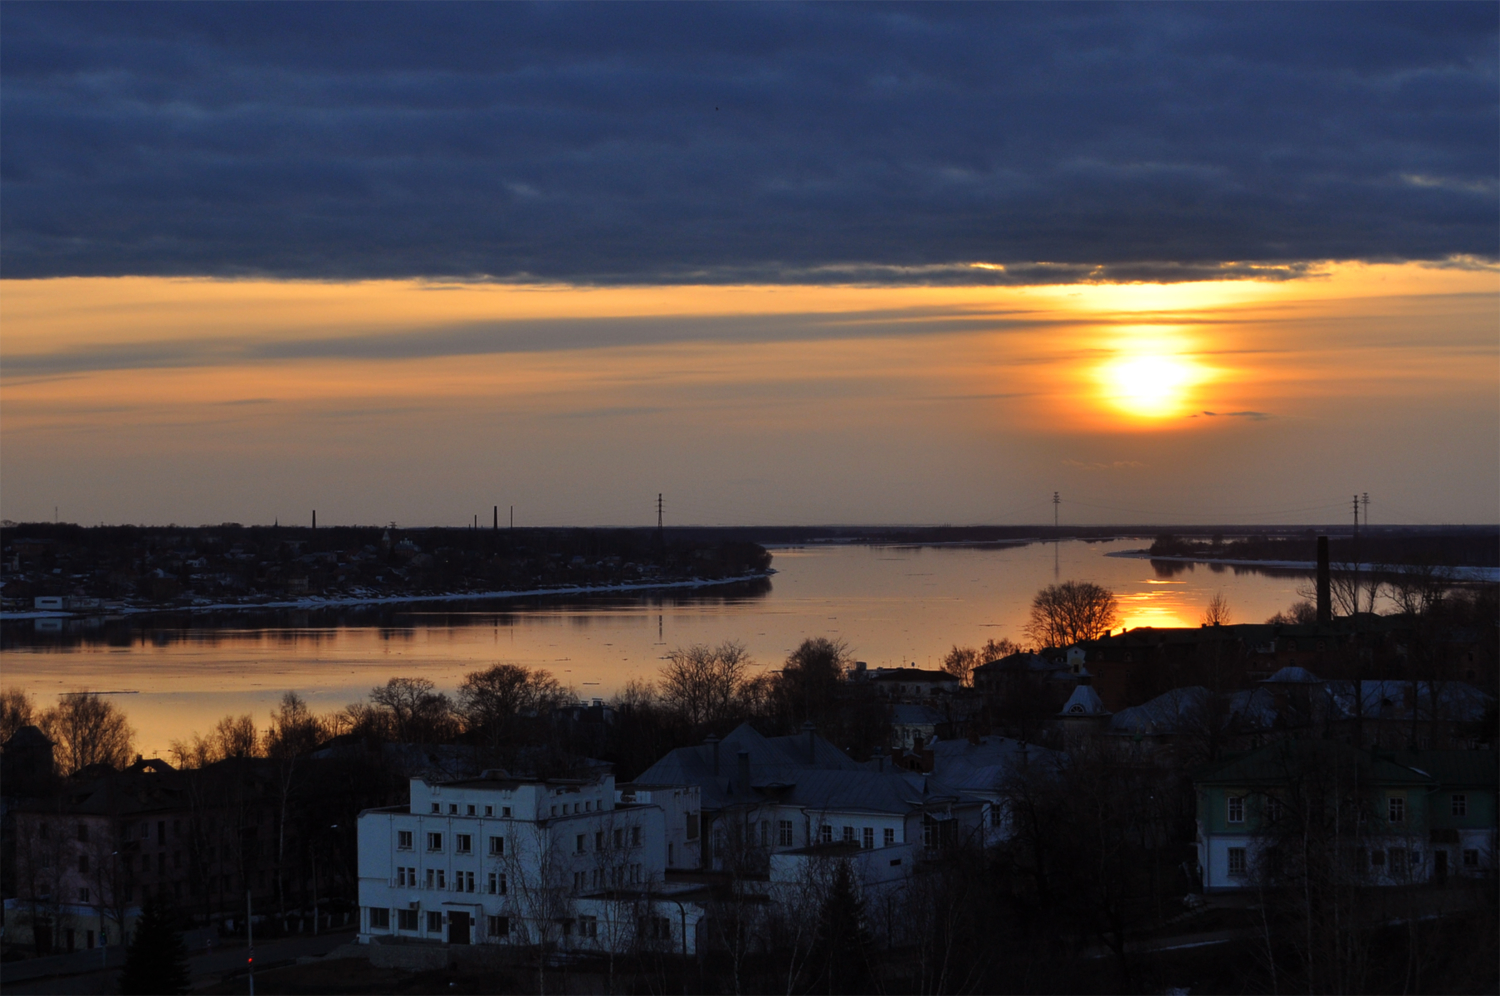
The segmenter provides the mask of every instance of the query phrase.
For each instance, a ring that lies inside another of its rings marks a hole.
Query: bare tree
[[[93,692],[81,691],[61,696],[58,705],[39,718],[43,730],[56,744],[59,764],[67,775],[94,764],[103,764],[118,768],[124,768],[131,760],[134,734],[121,711],[112,703]]]
[[[1221,591],[1216,593],[1206,607],[1202,615],[1201,620],[1205,625],[1212,626],[1230,625],[1232,614],[1228,601]]]
[[[1314,603],[1304,598],[1292,604],[1288,609],[1278,612],[1267,620],[1267,624],[1276,625],[1309,625],[1317,622],[1317,610]]]
[[[570,697],[558,680],[548,671],[511,664],[496,664],[489,668],[467,674],[459,688],[459,711],[469,732],[476,735],[493,750],[516,736],[523,720],[545,715],[564,704]]]
[[[446,695],[435,691],[434,682],[423,678],[399,678],[391,678],[386,685],[372,689],[370,696],[372,703],[384,709],[389,715],[395,738],[400,742],[438,742],[447,738],[452,731],[452,704]]]
[[[7,741],[22,727],[35,724],[36,710],[34,699],[24,690],[13,688],[0,691],[0,743]]]
[[[713,648],[703,645],[674,649],[668,654],[661,681],[663,702],[687,723],[696,726],[716,723],[733,717],[738,711],[739,701],[752,661],[744,646],[738,642],[727,641]]]
[[[981,663],[985,663],[1001,659],[1015,653],[1019,652],[1024,648],[1007,638],[1002,638],[998,641],[991,638],[986,641],[979,651]]]
[[[942,670],[956,677],[966,686],[972,684],[972,672],[977,665],[982,662],[980,651],[973,648],[954,645],[944,657],[941,664]]]
[[[1065,647],[1100,636],[1112,628],[1119,617],[1117,600],[1110,590],[1092,582],[1070,580],[1045,587],[1034,597],[1025,633],[1039,647]]]

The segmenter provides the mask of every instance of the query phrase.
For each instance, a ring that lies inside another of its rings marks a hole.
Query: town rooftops
[[[870,672],[868,681],[901,682],[955,682],[960,679],[949,671],[911,668],[883,668]]]
[[[1295,666],[1288,666],[1280,669],[1260,684],[1320,684],[1322,680],[1306,668]]]

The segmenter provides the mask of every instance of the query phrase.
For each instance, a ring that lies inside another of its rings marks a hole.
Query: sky
[[[1060,491],[1065,522],[1346,522],[1351,494],[1369,492],[1371,523],[1496,522],[1500,487],[1500,125],[1495,4],[830,4],[127,4],[0,5],[0,512],[6,519],[165,523],[302,521],[458,525],[515,505],[517,525],[654,524],[658,492],[673,523],[1041,523]]]

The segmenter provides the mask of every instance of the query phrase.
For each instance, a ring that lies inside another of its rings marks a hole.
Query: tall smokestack
[[[1318,624],[1323,625],[1331,623],[1332,614],[1331,607],[1331,587],[1329,541],[1328,536],[1318,536],[1317,543],[1316,611]]]

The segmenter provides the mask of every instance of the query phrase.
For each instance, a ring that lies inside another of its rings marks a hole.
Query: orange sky
[[[1500,451],[1495,270],[1404,266],[1326,266],[1317,277],[1293,281],[1006,288],[716,287],[595,289],[373,282],[347,284],[153,279],[70,279],[0,282],[3,515],[91,522],[303,521],[317,507],[321,521],[459,525],[496,504],[517,506],[518,524],[644,524],[661,490],[675,522],[1038,522],[1051,517],[1045,498],[1060,489],[1071,522],[1342,521],[1349,493],[1370,491],[1373,522],[1494,521]]]

